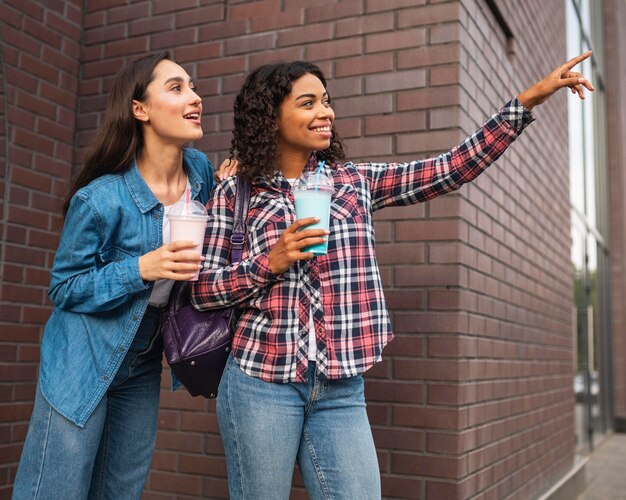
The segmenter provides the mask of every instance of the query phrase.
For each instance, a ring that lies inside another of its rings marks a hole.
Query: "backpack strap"
[[[251,182],[238,175],[237,180],[234,219],[233,229],[231,237],[231,262],[238,262],[242,260],[242,256],[246,230],[245,229],[245,220],[247,216],[251,191]]]

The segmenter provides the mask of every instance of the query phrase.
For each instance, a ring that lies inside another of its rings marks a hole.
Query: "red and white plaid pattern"
[[[247,238],[242,262],[229,265],[230,237],[232,230],[236,180],[232,178],[216,186],[207,205],[210,216],[204,243],[206,261],[199,280],[193,285],[193,303],[199,309],[208,309],[237,304],[238,318],[233,341],[233,353],[242,369],[249,375],[271,382],[306,381],[309,316],[312,311],[316,333],[318,370],[330,379],[350,377],[365,371],[381,358],[382,349],[393,337],[375,254],[375,242],[372,212],[388,206],[408,205],[429,200],[456,189],[475,178],[500,156],[535,117],[515,98],[454,150],[434,158],[406,163],[351,163],[324,166],[324,173],[333,177],[335,192],[332,200],[328,254],[295,264],[278,277],[269,270],[268,254],[284,230],[296,220],[291,186],[279,171],[272,179],[256,179],[253,184],[247,223]],[[316,165],[313,156],[306,169],[314,169]]]

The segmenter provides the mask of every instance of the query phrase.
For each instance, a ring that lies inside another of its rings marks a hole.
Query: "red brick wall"
[[[562,93],[537,111],[538,121],[486,175],[460,191],[425,205],[384,211],[376,215],[378,255],[397,338],[385,351],[384,360],[367,377],[369,411],[379,454],[385,496],[409,498],[528,498],[546,489],[571,465],[574,448],[570,313],[572,301],[567,170],[566,95]],[[113,73],[126,61],[149,51],[174,48],[174,55],[195,78],[205,103],[204,139],[197,144],[217,164],[229,148],[233,97],[247,71],[270,60],[302,58],[318,63],[327,74],[338,117],[338,127],[352,159],[410,159],[438,153],[456,144],[508,99],[561,62],[565,55],[564,2],[498,2],[516,40],[511,44],[485,1],[368,0],[154,1],[128,4],[125,0],[92,0],[84,7],[79,98],[74,149],[84,148],[99,121]],[[5,68],[26,64],[25,79],[40,66],[29,99],[18,99],[29,87],[17,82],[6,98],[9,118],[12,103],[28,110],[15,115],[7,131],[15,172],[31,169],[39,172],[12,181],[10,192],[31,216],[15,221],[32,225],[17,243],[6,241],[3,290],[24,294],[3,299],[0,370],[0,468],[0,488],[11,481],[30,409],[41,321],[46,321],[45,290],[54,237],[47,233],[58,218],[34,204],[64,190],[72,158],[72,136],[65,142],[52,130],[30,126],[46,120],[51,110],[73,120],[76,104],[41,95],[53,73],[48,69],[52,48],[39,49],[39,65],[8,44],[7,31],[18,37],[20,23],[43,22],[35,11],[54,11],[23,0],[19,12],[11,1],[0,6]],[[213,403],[167,391],[168,376],[164,377],[156,454],[145,497],[153,499],[227,497],[226,474]],[[25,36],[28,42],[64,49],[75,30],[59,30],[55,15],[51,23]],[[75,84],[77,72],[53,62],[61,97]],[[16,258],[43,254],[44,261],[13,264],[8,249],[21,245]],[[5,287],[13,269],[17,283],[37,283],[34,295],[24,285]],[[36,129],[36,143],[22,144],[19,137]],[[56,35],[50,40],[40,40],[48,30]],[[38,270],[36,282],[27,272]],[[43,237],[31,244],[30,234]],[[298,487],[293,496],[304,497]]]
[[[610,228],[611,240],[611,267],[613,346],[613,375],[615,410],[615,416],[618,420],[618,426],[622,431],[626,431],[626,245],[626,231],[624,224],[626,213],[626,176],[624,170],[626,163],[626,151],[624,147],[624,132],[626,125],[626,106],[622,97],[620,81],[626,78],[626,35],[623,28],[626,22],[626,7],[623,2],[608,0],[604,4],[605,42],[606,58],[604,67],[606,80],[608,161],[610,182],[610,210],[612,215]]]
[[[78,79],[82,12],[80,1],[56,1],[4,0],[0,5],[0,47],[2,68],[0,102],[1,139],[0,156],[1,236],[0,329],[0,497],[8,498],[31,411],[36,379],[40,333],[49,313],[47,294],[50,267],[57,244],[60,224],[59,203],[66,190],[72,162]]]

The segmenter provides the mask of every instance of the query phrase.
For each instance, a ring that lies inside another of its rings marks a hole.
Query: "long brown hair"
[[[163,52],[143,57],[128,64],[117,74],[113,82],[106,108],[103,122],[97,131],[91,147],[87,150],[83,168],[74,179],[63,206],[63,213],[66,214],[73,195],[81,188],[102,175],[121,172],[128,168],[133,158],[139,157],[142,151],[144,142],[143,133],[141,122],[135,119],[132,110],[132,100],[145,101],[148,97],[147,88],[153,79],[153,74],[156,67],[162,60],[171,60],[169,53]]]

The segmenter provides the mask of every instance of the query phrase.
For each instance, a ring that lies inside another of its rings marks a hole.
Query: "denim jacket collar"
[[[141,212],[145,214],[159,204],[159,202],[150,189],[140,173],[135,158],[128,169],[123,174],[124,180],[135,203]],[[204,180],[198,171],[198,168],[185,149],[183,152],[183,163],[188,177],[188,181],[191,188],[191,198],[194,200],[204,184]]]

